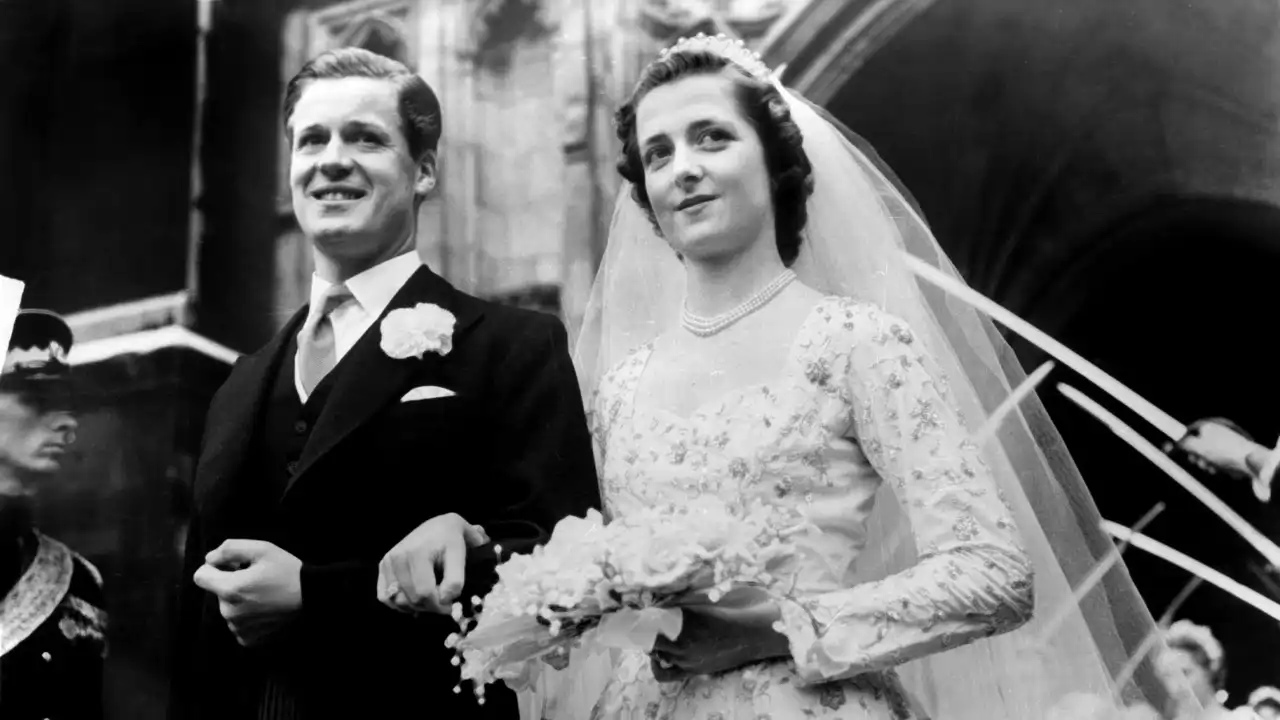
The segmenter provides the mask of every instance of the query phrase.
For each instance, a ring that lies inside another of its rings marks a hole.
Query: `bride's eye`
[[[699,141],[705,143],[709,142],[715,144],[725,142],[733,138],[728,132],[717,128],[713,128],[704,131],[699,136]]]
[[[665,158],[669,153],[668,149],[663,146],[652,146],[646,150],[642,157],[643,164],[647,167],[652,165],[656,162]]]

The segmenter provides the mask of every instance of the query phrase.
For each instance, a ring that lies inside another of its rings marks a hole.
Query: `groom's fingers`
[[[194,583],[199,587],[217,596],[223,600],[235,600],[235,594],[231,588],[232,584],[230,574],[211,565],[206,564],[200,567],[193,576]]]
[[[413,554],[410,558],[409,569],[415,592],[409,609],[413,611],[434,610],[437,604],[437,598],[438,590],[433,559],[431,555],[421,552]]]
[[[392,580],[397,587],[391,589],[399,592],[391,592],[391,600],[395,608],[406,612],[411,611],[420,599],[420,584],[417,582],[411,567],[412,555],[407,553],[394,553],[388,558],[392,571]]]
[[[229,539],[206,555],[206,563],[220,569],[233,570],[242,569],[264,555],[269,544],[261,541],[251,540]]]
[[[467,525],[464,531],[464,537],[467,545],[473,547],[481,546],[488,543],[490,539],[483,527],[476,525]]]
[[[465,582],[465,572],[467,548],[466,542],[460,537],[446,544],[443,556],[443,569],[440,586],[440,601],[442,606],[441,611],[447,613],[450,609],[451,604],[461,595]]]
[[[393,572],[388,558],[384,557],[379,564],[379,571],[377,581],[377,597],[379,602],[390,607],[394,607],[390,591],[390,588],[393,577]]]
[[[216,574],[220,572],[215,568],[209,565],[203,565],[193,574],[193,582],[202,589],[213,593],[216,586]]]

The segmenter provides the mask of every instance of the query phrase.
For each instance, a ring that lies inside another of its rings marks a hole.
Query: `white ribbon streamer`
[[[1109,534],[1192,574],[1202,578],[1206,581],[1276,620],[1280,621],[1280,604],[1243,585],[1220,572],[1209,567],[1200,562],[1141,533],[1135,533],[1120,524],[1103,520],[1103,527]]]
[[[1001,306],[909,253],[903,253],[906,266],[920,277],[1006,326],[1083,376],[1141,416],[1174,441],[1182,439],[1187,431],[1186,426],[1096,366],[1045,333]]]
[[[1115,434],[1161,469],[1175,481],[1186,489],[1259,551],[1273,565],[1280,566],[1280,547],[1271,541],[1175,462],[1118,418],[1076,389],[1068,385],[1058,384],[1058,389],[1069,399],[1102,422]]]

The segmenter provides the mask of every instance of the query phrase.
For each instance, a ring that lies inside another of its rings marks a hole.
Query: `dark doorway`
[[[1034,306],[1062,319],[1056,337],[1183,422],[1206,416],[1223,416],[1237,421],[1264,444],[1272,444],[1280,431],[1280,385],[1272,350],[1274,296],[1280,274],[1280,208],[1228,199],[1175,197],[1157,200],[1117,222],[1087,246],[1094,248],[1063,269]],[[1146,530],[1150,535],[1267,595],[1255,572],[1263,559],[1196,499],[1056,391],[1046,388],[1042,396],[1106,519],[1132,524],[1158,501],[1167,503],[1167,510]],[[1213,587],[1204,584],[1183,607],[1178,615],[1211,626],[1228,651],[1230,705],[1238,704],[1259,684],[1274,684],[1280,676],[1280,625]],[[1126,561],[1153,614],[1158,616],[1191,577],[1162,561],[1131,549]],[[1280,539],[1280,504],[1260,505],[1244,482],[1202,477],[1211,490],[1271,538]],[[1050,379],[1071,382],[1159,445],[1163,439],[1151,426],[1122,409],[1091,385],[1064,372]],[[1021,341],[1016,346],[1025,365],[1032,368],[1045,358]]]

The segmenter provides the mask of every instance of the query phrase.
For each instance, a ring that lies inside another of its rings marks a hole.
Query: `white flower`
[[[498,582],[485,598],[474,629],[461,627],[462,638],[454,647],[463,653],[461,677],[474,681],[478,688],[497,679],[528,672],[530,665],[549,652],[569,653],[615,641],[648,649],[659,624],[637,620],[670,618],[674,607],[690,602],[715,601],[738,588],[768,593],[771,576],[796,553],[787,538],[799,530],[795,520],[762,503],[729,503],[706,497],[676,506],[643,508],[606,523],[598,511],[589,511],[584,518],[568,517],[558,522],[546,544],[534,548],[529,554],[515,554],[497,567]]]
[[[456,319],[451,313],[434,304],[420,303],[412,308],[402,308],[394,310],[385,317],[380,325],[381,335],[380,347],[390,357],[396,359],[416,358],[421,359],[426,352],[435,352],[443,356],[452,350],[452,335]]]

